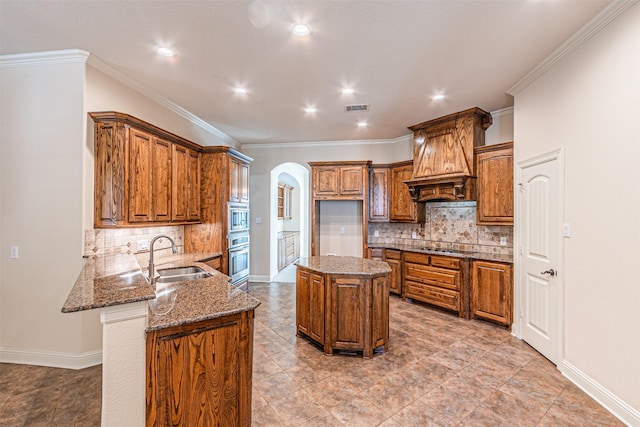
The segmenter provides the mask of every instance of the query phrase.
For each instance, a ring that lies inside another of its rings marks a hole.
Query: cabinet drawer
[[[429,256],[430,255],[411,252],[405,252],[404,255],[404,261],[407,262],[420,264],[429,265]]]
[[[385,249],[385,255],[386,259],[391,259],[400,260],[402,252],[398,250]]]
[[[381,248],[370,248],[370,258],[376,260],[382,260],[383,258],[383,249]]]
[[[454,269],[458,270],[460,265],[460,260],[456,258],[447,257],[441,256],[431,255],[431,265],[435,267],[440,267]]]
[[[410,281],[406,281],[405,285],[407,288],[407,297],[420,301],[428,303],[456,311],[459,311],[459,292],[452,291],[423,284]]]
[[[460,272],[436,267],[425,266],[419,264],[407,263],[405,259],[405,271],[404,276],[405,280],[410,280],[418,282],[446,288],[454,290],[459,290],[460,284]]]

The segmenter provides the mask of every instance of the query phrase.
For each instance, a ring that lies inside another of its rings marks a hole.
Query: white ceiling
[[[608,4],[610,0],[559,0],[285,1],[265,0],[243,1],[174,1],[148,0],[126,1],[98,0],[68,1],[0,0],[0,54],[10,54],[79,48],[90,52],[100,59],[231,136],[240,144],[395,138],[409,133],[407,126],[474,106],[493,111],[514,105],[507,90]],[[304,38],[295,37],[289,31],[295,22],[307,22],[312,28],[312,34]],[[365,103],[372,105],[369,113],[344,113],[344,104]],[[177,50],[176,58],[159,57],[153,49],[164,44]],[[241,96],[232,93],[235,85],[245,85],[249,93]],[[339,92],[345,85],[354,88],[355,94],[347,97]],[[431,101],[431,95],[442,92],[447,96],[442,102]],[[303,111],[306,105],[314,105],[319,111],[314,115]],[[356,123],[364,118],[370,126],[358,129]]]

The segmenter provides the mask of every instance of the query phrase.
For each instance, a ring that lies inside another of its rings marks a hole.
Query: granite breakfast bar
[[[102,425],[169,425],[176,416],[187,426],[193,416],[214,424],[251,426],[251,382],[254,310],[260,305],[259,301],[229,283],[229,277],[208,266],[206,261],[219,253],[176,254],[156,261],[157,269],[196,266],[208,277],[151,285],[134,256],[115,266],[98,257],[88,258],[62,309],[66,313],[100,308],[103,327],[103,360]],[[202,399],[208,403],[196,411],[185,404]],[[202,389],[190,386],[196,381],[204,381],[209,386]],[[224,375],[227,370],[235,371],[237,375]]]
[[[388,277],[391,270],[387,263],[363,258],[336,256],[316,256],[301,259],[297,262],[296,291],[296,322],[297,334],[305,336],[322,345],[325,354],[332,355],[335,350],[355,351],[362,352],[363,358],[372,358],[374,349],[381,347],[388,352],[389,336],[389,284]]]

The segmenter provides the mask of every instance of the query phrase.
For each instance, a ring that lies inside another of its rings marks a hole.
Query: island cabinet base
[[[323,346],[324,353],[331,355],[337,350],[362,352],[363,358],[371,358],[375,349],[381,347],[388,352],[389,330],[389,290],[388,273],[373,275],[319,273],[298,265],[296,287],[296,320],[298,336],[305,336]]]
[[[146,426],[251,426],[252,359],[253,355],[253,324],[254,310],[204,321],[153,331],[147,333],[146,418]]]

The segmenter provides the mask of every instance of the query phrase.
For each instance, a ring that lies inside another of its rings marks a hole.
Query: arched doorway
[[[299,215],[299,221],[295,224],[299,225],[300,230],[300,257],[308,256],[309,252],[309,170],[304,166],[300,164],[291,162],[285,162],[274,167],[270,173],[270,205],[269,209],[270,213],[269,264],[269,276],[271,281],[278,273],[277,248],[277,235],[282,225],[278,223],[278,187],[279,177],[284,173],[288,179],[294,179],[294,185],[299,191],[298,195],[295,199],[297,202],[293,210]]]

